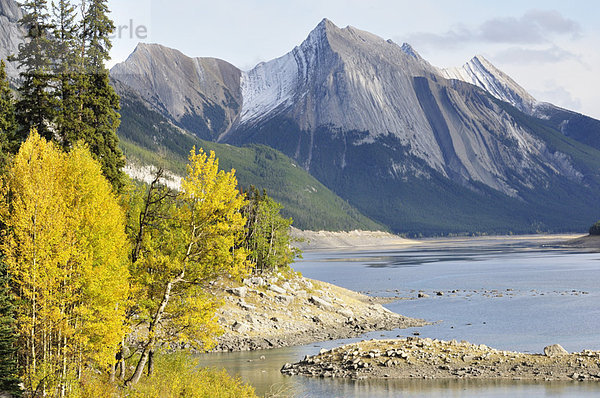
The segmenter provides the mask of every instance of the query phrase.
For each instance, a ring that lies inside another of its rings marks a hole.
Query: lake
[[[426,319],[434,324],[425,327],[369,333],[360,339],[405,337],[419,332],[420,336],[446,340],[457,339],[501,349],[538,353],[547,345],[559,343],[569,351],[600,350],[600,254],[552,247],[552,239],[533,236],[427,240],[416,245],[394,248],[309,252],[293,266],[304,275],[375,296],[398,297],[398,300],[386,305],[389,309],[407,316]],[[360,381],[282,376],[278,371],[284,363],[298,361],[308,354],[315,354],[321,347],[330,348],[359,339],[347,339],[313,344],[306,346],[245,353],[206,354],[199,358],[202,365],[224,367],[233,375],[238,375],[254,386],[259,394],[278,393],[282,396],[307,397],[503,397],[515,396],[544,397],[585,397],[600,396],[600,383],[481,381],[382,380]],[[417,298],[419,291],[429,297]]]

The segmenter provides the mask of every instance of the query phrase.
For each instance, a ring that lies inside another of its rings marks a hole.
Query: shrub
[[[589,232],[590,235],[600,235],[600,220],[590,227]]]

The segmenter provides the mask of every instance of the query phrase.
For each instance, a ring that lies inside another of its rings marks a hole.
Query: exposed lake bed
[[[600,350],[600,312],[596,307],[600,293],[600,254],[557,247],[553,244],[569,237],[516,237],[425,240],[417,245],[398,248],[309,252],[294,267],[306,276],[377,296],[404,298],[384,305],[389,309],[403,315],[427,320],[434,323],[425,327],[368,333],[362,339],[387,339],[418,334],[424,338],[447,340],[466,340],[475,344],[484,344],[502,350],[541,353],[545,346],[558,343],[570,351]],[[522,381],[451,383],[446,384],[430,380],[405,382],[387,380],[377,381],[328,379],[281,376],[279,369],[287,362],[298,362],[306,355],[315,355],[323,348],[328,349],[361,340],[351,339],[259,352],[212,354],[202,357],[201,363],[212,366],[223,366],[257,387],[257,392],[264,394],[278,388],[293,391],[292,396],[328,397],[333,396],[364,397],[391,396],[455,396],[460,389],[460,396],[505,396],[519,394],[538,396],[591,396],[600,393],[600,387],[596,383],[552,382],[531,383]]]

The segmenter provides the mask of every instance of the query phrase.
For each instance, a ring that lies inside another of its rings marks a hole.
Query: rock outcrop
[[[359,294],[327,283],[308,279],[291,273],[284,278],[276,275],[268,278],[256,277],[247,279],[242,287],[223,289],[222,283],[214,285],[213,294],[222,299],[225,303],[218,313],[220,325],[225,329],[225,333],[219,338],[215,351],[238,351],[264,349],[297,345],[326,340],[355,337],[370,331],[412,327],[427,324],[422,320],[408,318],[389,311],[379,303],[377,299]]]
[[[544,349],[547,354],[528,354],[498,350],[482,345],[476,345],[465,342],[433,340],[429,338],[408,337],[404,339],[392,340],[374,340],[342,346],[331,350],[325,350],[314,356],[308,356],[298,363],[284,365],[281,371],[285,374],[318,377],[377,378],[463,379],[502,379],[551,381],[555,380],[600,381],[600,374],[598,367],[600,352],[587,350],[582,352],[569,354],[558,345],[550,346]]]
[[[24,15],[18,3],[13,0],[0,0],[0,59],[6,61],[9,56],[16,55],[20,44],[24,42],[24,31],[20,26],[19,21]],[[7,62],[7,73],[11,82],[15,83],[18,77],[17,66],[15,62]]]

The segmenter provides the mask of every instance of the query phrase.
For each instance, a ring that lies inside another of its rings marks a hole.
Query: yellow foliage
[[[133,398],[178,398],[182,397],[191,398],[256,398],[253,387],[244,384],[238,379],[231,378],[224,370],[220,371],[198,367],[192,356],[180,354],[158,357],[157,370],[153,376],[145,379],[129,391],[129,396]]]
[[[183,398],[256,398],[253,388],[243,383],[238,379],[230,377],[224,370],[216,370],[198,367],[194,357],[188,354],[179,353],[158,356],[154,375],[150,377],[143,377],[137,385],[123,388],[117,388],[114,383],[108,382],[105,376],[92,373],[85,374],[79,387],[70,397],[77,398],[101,397],[106,398]]]
[[[68,155],[33,132],[13,160],[2,193],[3,210],[1,216],[8,229],[1,247],[16,287],[19,301],[18,316],[21,354],[28,390],[41,386],[45,392],[64,387],[85,364],[93,363],[105,369],[112,362],[116,348],[123,335],[124,303],[128,293],[127,249],[123,214],[109,184],[102,175],[100,166],[84,146],[76,146]]]
[[[191,254],[184,261],[197,263],[191,271],[197,278],[209,278],[225,271],[234,277],[246,276],[250,266],[247,260],[247,251],[239,247],[243,237],[246,220],[242,215],[241,210],[245,204],[245,198],[239,193],[234,169],[227,173],[219,169],[219,164],[213,151],[208,156],[201,148],[198,153],[194,147],[190,154],[186,178],[182,180],[178,211],[176,217],[182,228],[184,242],[192,244]]]
[[[212,338],[221,331],[215,316],[217,305],[212,296],[205,294],[207,283],[224,274],[236,277],[247,275],[250,265],[247,259],[247,251],[241,247],[246,221],[240,211],[245,204],[245,200],[238,190],[234,169],[229,172],[220,171],[214,152],[208,155],[201,150],[197,153],[194,148],[190,155],[187,176],[182,182],[180,192],[171,196],[144,193],[144,198],[165,197],[160,206],[154,205],[151,210],[153,223],[146,228],[139,258],[132,266],[131,274],[134,278],[134,289],[146,292],[136,303],[139,319],[147,320],[149,327],[149,338],[164,341],[175,340],[192,343],[206,349],[212,345]],[[144,213],[144,205],[132,198],[129,206],[140,214]],[[134,215],[134,221],[141,218]],[[166,304],[161,311],[161,304]]]

